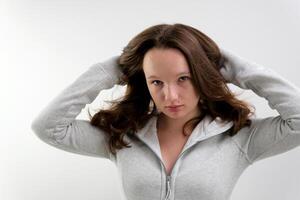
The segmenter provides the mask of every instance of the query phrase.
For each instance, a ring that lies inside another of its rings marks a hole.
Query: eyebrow
[[[186,75],[188,74],[189,76],[190,72],[182,72],[178,74],[176,75],[178,76],[187,74]],[[146,77],[149,79],[154,78],[158,78],[158,77],[154,75],[150,75],[152,76]]]

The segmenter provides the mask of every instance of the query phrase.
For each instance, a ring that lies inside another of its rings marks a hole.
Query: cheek
[[[159,96],[158,92],[154,91],[150,91],[150,96],[151,94],[152,99],[157,100],[155,101],[159,100]]]
[[[196,100],[194,99],[198,100],[200,96],[199,96],[198,92],[194,87],[190,86],[191,87],[186,88],[185,92],[186,91],[184,94],[186,94],[186,98],[190,99],[194,101]]]
[[[159,91],[152,89],[150,89],[149,92],[152,98],[157,105],[161,100],[160,101],[161,97],[161,93],[160,95]]]
[[[152,98],[155,99],[157,95],[156,94],[155,90],[152,88],[148,86],[148,90]]]

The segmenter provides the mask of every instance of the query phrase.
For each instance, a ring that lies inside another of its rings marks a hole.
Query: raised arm
[[[259,96],[264,98],[267,100],[270,107],[277,110],[279,114],[278,116],[262,118],[252,118],[252,126],[241,129],[239,133],[233,137],[233,139],[241,149],[250,163],[251,164],[261,159],[285,152],[294,148],[300,145],[300,89],[274,71],[270,69],[249,61],[234,54],[234,53],[224,49],[221,49],[221,53],[225,58],[225,66],[219,70],[227,81],[232,83],[243,89],[250,89]]]
[[[104,133],[99,129],[91,125],[88,121],[75,119],[77,116],[85,106],[94,100],[101,90],[112,88],[122,74],[117,64],[117,60],[118,56],[114,56],[102,62],[90,66],[87,71],[80,76],[70,85],[62,91],[42,110],[32,122],[31,127],[34,132],[40,139],[49,144],[60,149],[74,153],[99,157],[110,158],[111,154],[109,153]]]

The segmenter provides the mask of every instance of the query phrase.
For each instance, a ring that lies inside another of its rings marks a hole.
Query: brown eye
[[[187,76],[183,76],[179,78],[180,80],[185,81],[183,80],[188,80],[190,78]]]
[[[151,84],[158,85],[162,82],[158,80],[155,80],[151,82]]]

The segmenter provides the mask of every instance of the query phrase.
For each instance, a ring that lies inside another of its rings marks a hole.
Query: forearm
[[[59,132],[63,129],[74,120],[84,107],[87,104],[91,103],[97,96],[101,90],[111,88],[116,82],[120,74],[118,71],[118,67],[116,64],[116,56],[103,62],[99,63],[93,65],[70,85],[62,91],[44,108],[34,120],[31,125],[34,132],[44,139],[58,137],[60,137],[54,133]]]
[[[227,81],[236,85],[244,89],[250,89],[259,96],[265,98],[272,109],[276,109],[280,115],[263,118],[253,118],[250,127],[245,127],[237,134],[233,138],[237,145],[242,149],[250,164],[262,159],[286,152],[300,145],[300,89],[274,71],[261,65],[246,60],[233,54],[233,53],[222,49],[221,52],[225,58],[224,67],[220,69],[220,72]]]
[[[241,57],[235,55],[231,52],[227,50],[222,49],[221,52],[224,55],[225,59],[224,67],[220,69],[220,71],[225,79],[234,84],[244,89],[250,89],[254,92],[259,96],[265,98],[272,109],[276,109],[280,114],[283,119],[294,119],[300,121],[300,89],[292,83],[287,80],[271,69],[258,64],[247,60]],[[298,124],[296,128],[300,129],[300,122]]]

